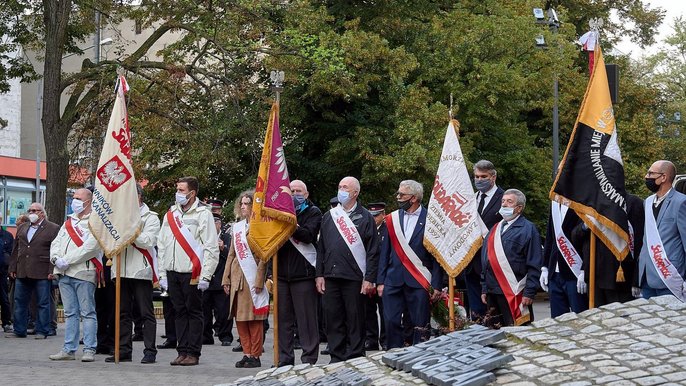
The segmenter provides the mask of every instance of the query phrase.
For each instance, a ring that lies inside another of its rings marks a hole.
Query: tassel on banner
[[[620,262],[620,265],[616,275],[616,282],[620,283],[626,281],[623,269]]]

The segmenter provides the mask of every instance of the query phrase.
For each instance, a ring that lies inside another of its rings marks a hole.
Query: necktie
[[[507,221],[503,221],[501,229],[501,235],[503,234],[505,230],[507,225],[508,225],[508,222]]]
[[[480,194],[480,199],[478,204],[478,208],[477,209],[479,214],[482,214],[484,206],[485,198],[486,195],[483,193]]]

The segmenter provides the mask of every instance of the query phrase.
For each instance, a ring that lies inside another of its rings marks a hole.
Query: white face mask
[[[39,216],[37,214],[33,213],[32,213],[28,215],[29,220],[32,224],[36,223],[39,219]]]
[[[84,210],[84,202],[78,199],[73,199],[71,203],[71,206],[72,212],[78,215]]]
[[[499,211],[504,220],[508,221],[514,218],[515,216],[514,212],[516,208],[506,207],[501,207]]]
[[[188,197],[185,195],[181,193],[177,192],[175,196],[175,201],[180,205],[186,205],[188,202]]]
[[[340,204],[344,206],[347,205],[350,200],[350,193],[346,191],[340,190],[339,190],[337,194],[337,197]]]

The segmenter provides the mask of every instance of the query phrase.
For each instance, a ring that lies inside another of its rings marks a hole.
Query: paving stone
[[[605,384],[611,382],[622,380],[621,376],[615,375],[608,375],[601,377],[600,377],[593,380],[598,384]]]
[[[578,317],[576,313],[571,312],[559,316],[556,318],[555,319],[559,322],[567,322],[573,320],[578,319]]]
[[[610,366],[597,366],[599,371],[600,371],[604,374],[614,374],[626,372],[630,370],[628,367],[622,366],[612,365],[608,365]]]
[[[682,381],[686,380],[686,371],[682,371],[673,373],[666,374],[662,374],[662,378],[663,377],[669,381]]]
[[[649,327],[655,326],[664,323],[664,320],[660,318],[646,318],[636,321],[640,324]]]
[[[610,382],[606,384],[609,386],[635,386],[636,384],[636,383],[631,381],[625,380],[619,380],[621,381]]]
[[[650,375],[650,373],[644,370],[634,370],[622,373],[621,375],[626,379],[638,378],[648,376]]]
[[[579,349],[571,350],[565,352],[565,354],[573,358],[579,356],[583,356],[595,353],[598,350],[587,348],[583,348]]]
[[[551,371],[550,369],[544,368],[538,365],[532,364],[525,364],[527,365],[513,366],[512,369],[517,372],[528,377],[538,377],[550,373]]]
[[[573,381],[575,382],[570,382],[562,383],[561,386],[583,386],[592,385],[592,383],[588,381]]]
[[[633,379],[633,381],[642,386],[646,386],[662,384],[666,382],[666,379],[660,376],[650,376],[646,377]]]

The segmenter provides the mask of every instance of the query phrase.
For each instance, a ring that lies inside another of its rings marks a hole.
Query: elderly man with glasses
[[[14,303],[14,332],[6,337],[24,338],[27,334],[27,328],[29,305],[33,291],[36,291],[37,307],[35,339],[45,339],[50,333],[51,309],[51,284],[53,267],[50,261],[50,246],[60,230],[60,226],[48,220],[42,205],[38,203],[31,203],[28,212],[29,221],[18,227],[10,264],[10,277],[15,278]]]

